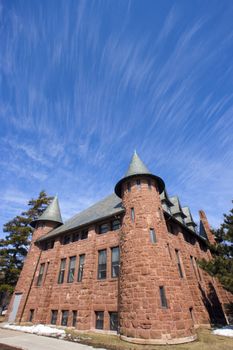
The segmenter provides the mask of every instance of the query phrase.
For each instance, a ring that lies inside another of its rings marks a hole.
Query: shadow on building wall
[[[207,293],[202,287],[199,283],[199,288],[201,292],[203,302],[209,315],[210,322],[211,324],[226,325],[227,323],[222,306],[219,300],[218,296],[214,287],[212,283],[210,281],[208,285],[208,289]]]

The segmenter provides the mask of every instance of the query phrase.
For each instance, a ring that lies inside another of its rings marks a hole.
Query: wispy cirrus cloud
[[[224,9],[217,3],[210,7],[203,3],[197,8],[182,1],[176,4],[148,2],[141,4],[128,1],[120,1],[111,5],[107,2],[59,1],[54,8],[53,2],[31,4],[11,3],[2,0],[0,36],[3,49],[0,60],[2,97],[0,101],[0,145],[2,152],[0,163],[1,196],[5,198],[12,190],[30,197],[36,196],[42,188],[53,194],[58,192],[65,218],[91,204],[113,190],[115,182],[125,173],[132,152],[135,148],[151,170],[164,178],[170,194],[179,194],[183,205],[190,205],[194,215],[200,207],[206,210],[215,226],[220,222],[222,215],[231,205],[233,164],[232,157],[233,140],[231,136],[233,100],[232,81],[233,76],[232,49],[232,21],[233,7],[228,1]],[[17,213],[17,208],[12,201],[4,201],[0,210],[4,212],[5,219]]]

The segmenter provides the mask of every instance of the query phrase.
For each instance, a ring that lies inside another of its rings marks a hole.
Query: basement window
[[[56,325],[57,322],[58,310],[51,310],[51,323],[52,325]]]
[[[118,329],[118,313],[116,312],[109,312],[110,326],[110,330],[113,331],[117,331]]]
[[[68,322],[69,311],[67,310],[62,310],[62,314],[61,323],[62,326],[67,326]]]
[[[96,318],[96,329],[103,329],[104,325],[104,312],[102,311],[97,311],[95,312]]]
[[[34,314],[35,309],[34,311],[34,309],[30,309],[29,316],[29,322],[33,322]]]
[[[77,312],[78,311],[74,310],[72,312],[72,327],[76,327],[77,323]]]

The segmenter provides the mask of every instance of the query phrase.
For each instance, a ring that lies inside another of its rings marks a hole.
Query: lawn
[[[210,330],[204,329],[198,329],[198,340],[191,343],[182,344],[176,345],[139,345],[133,344],[120,340],[117,336],[111,335],[106,335],[93,333],[89,332],[85,334],[75,331],[71,330],[67,330],[68,338],[73,339],[78,338],[80,343],[86,344],[95,347],[100,347],[112,350],[173,350],[213,350],[233,350],[233,338],[226,337],[220,336],[212,335]]]

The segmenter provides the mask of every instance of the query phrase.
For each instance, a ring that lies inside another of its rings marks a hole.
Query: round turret
[[[122,231],[120,239],[120,253],[121,259],[119,285],[119,314],[120,332],[122,339],[135,343],[154,344],[177,343],[195,340],[195,333],[187,304],[191,298],[182,287],[178,272],[174,268],[174,264],[167,251],[167,240],[168,234],[160,198],[160,194],[164,189],[165,185],[162,179],[150,173],[135,152],[125,177],[118,182],[115,188],[116,194],[122,198],[122,203],[125,209],[125,213],[122,224]]]
[[[48,206],[41,216],[37,219],[34,220],[29,224],[34,228],[39,225],[37,224],[48,222],[50,222],[54,224],[53,226],[59,226],[63,223],[60,210],[59,204],[57,196],[55,196],[51,203]]]

